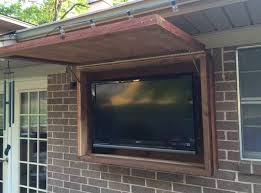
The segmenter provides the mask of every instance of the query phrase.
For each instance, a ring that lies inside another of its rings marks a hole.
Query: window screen
[[[238,62],[239,80],[239,84],[241,117],[242,155],[243,159],[261,159],[261,85],[261,47],[256,48],[240,49],[238,51]]]

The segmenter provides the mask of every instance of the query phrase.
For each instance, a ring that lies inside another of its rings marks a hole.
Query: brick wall
[[[218,138],[218,147],[219,169],[212,178],[189,176],[178,174],[139,170],[135,169],[89,163],[78,160],[77,155],[77,151],[76,90],[70,90],[70,84],[71,76],[63,74],[50,75],[48,78],[48,113],[49,117],[48,142],[48,192],[57,193],[82,193],[84,192],[97,193],[171,193],[175,192],[186,193],[261,193],[261,163],[255,162],[239,162],[239,134],[238,125],[236,79],[235,48],[212,49],[211,51],[215,59],[216,111],[217,119],[216,123]]]

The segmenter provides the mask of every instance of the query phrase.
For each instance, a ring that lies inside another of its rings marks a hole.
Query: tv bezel
[[[95,153],[94,151],[95,147],[108,149],[137,151],[152,152],[156,152],[167,153],[199,155],[199,154],[203,153],[203,142],[202,131],[203,133],[202,124],[202,120],[201,113],[202,115],[201,92],[201,87],[200,76],[198,72],[186,72],[184,73],[178,73],[158,75],[138,76],[133,76],[125,78],[110,78],[106,79],[94,80],[90,81],[91,87],[91,92],[93,91],[93,84],[100,84],[106,82],[125,82],[137,80],[141,81],[158,80],[174,79],[181,76],[192,76],[192,85],[193,107],[193,120],[194,124],[195,144],[195,151],[185,150],[162,148],[145,148],[136,146],[131,146],[131,144],[127,146],[123,145],[101,144],[95,144],[94,141],[95,137],[93,131],[92,134],[91,151]],[[91,101],[92,121],[92,130],[95,130],[95,123],[94,119],[95,117],[94,104],[95,100],[93,98],[93,94],[91,93]]]

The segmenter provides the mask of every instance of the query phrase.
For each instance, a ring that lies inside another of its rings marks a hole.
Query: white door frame
[[[3,187],[2,188],[4,193],[6,192],[9,193],[10,187],[11,186],[9,182],[11,178],[11,169],[10,165],[12,158],[12,152],[11,154],[12,148],[10,150],[8,156],[5,156],[4,152],[7,146],[7,144],[10,144],[11,142],[11,136],[12,128],[13,124],[10,128],[9,126],[8,117],[9,111],[7,103],[6,106],[6,115],[5,113],[6,119],[5,118],[6,123],[6,127],[4,128],[3,129],[3,147],[2,152],[3,150],[2,163],[2,182]],[[3,90],[4,85],[4,81],[1,80],[0,83],[1,87],[0,88],[0,94],[4,95],[4,88]],[[6,97],[5,101],[8,101],[8,90],[6,90]],[[0,104],[2,107],[3,108],[2,104]],[[3,111],[3,115],[4,117],[4,113]],[[5,98],[1,99],[4,100],[4,99]]]
[[[47,77],[36,77],[38,78],[22,79],[16,79],[15,82],[15,123],[12,128],[11,147],[12,145],[11,157],[12,161],[7,163],[10,164],[10,168],[9,173],[10,171],[8,182],[8,191],[3,193],[19,193],[20,191],[19,187],[20,183],[20,166],[19,162],[20,158],[20,93],[24,92],[37,91],[42,91],[47,90]]]

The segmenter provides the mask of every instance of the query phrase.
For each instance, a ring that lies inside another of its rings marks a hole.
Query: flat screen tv
[[[190,74],[183,74],[166,76],[157,76],[138,78],[127,79],[107,80],[92,82],[92,94],[93,120],[92,140],[93,152],[106,152],[106,150],[137,150],[153,152],[185,153],[192,154],[197,154],[200,148],[200,142],[199,135],[201,124],[201,103],[199,90],[200,85],[198,75]]]

